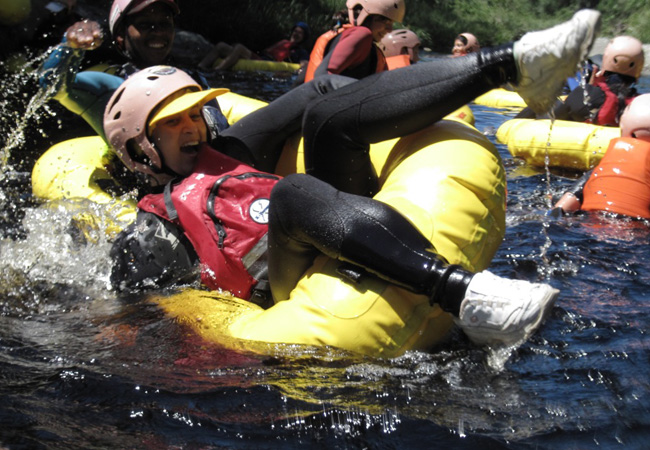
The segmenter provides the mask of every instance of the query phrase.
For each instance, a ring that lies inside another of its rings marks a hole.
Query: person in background
[[[640,76],[644,66],[645,59],[642,43],[636,38],[629,36],[617,36],[610,41],[604,51],[602,59],[602,67],[592,67],[592,76],[588,83],[580,85],[571,91],[564,101],[559,99],[550,113],[536,114],[528,108],[524,108],[516,117],[521,118],[543,118],[554,117],[555,119],[589,123],[606,126],[619,126],[620,117],[626,107],[638,94],[634,86]]]
[[[622,115],[620,120],[621,138],[613,139],[599,164],[576,182],[556,203],[550,213],[552,215],[582,211],[603,211],[638,218],[650,219],[650,94],[643,94],[633,99]]]
[[[306,23],[301,21],[296,23],[292,28],[288,39],[284,39],[263,50],[258,54],[250,50],[242,44],[238,43],[231,46],[224,42],[220,42],[214,46],[212,50],[203,58],[199,65],[200,68],[207,71],[218,71],[229,70],[241,59],[266,60],[271,61],[297,63],[305,67],[309,59],[309,52],[306,47],[310,37],[310,27]],[[222,60],[217,64],[215,63],[220,59]]]
[[[465,32],[460,34],[455,38],[453,47],[452,48],[452,56],[455,57],[463,56],[480,50],[480,45],[478,39],[471,33]]]
[[[394,22],[402,22],[405,14],[405,0],[347,0],[346,4],[350,23],[333,32],[329,31],[320,37],[316,42],[311,54],[305,76],[305,83],[323,74],[338,74],[358,79],[387,70],[387,66],[384,54],[377,45],[385,35],[392,31]]]
[[[421,42],[417,35],[412,31],[407,29],[400,29],[392,32],[383,37],[380,44],[380,47],[384,53],[389,70],[417,63],[420,59],[419,52],[421,46]]]
[[[103,77],[102,72],[93,70],[80,71],[86,52],[98,49],[104,41],[104,32],[98,22],[90,20],[79,21],[68,28],[61,43],[53,49],[40,68],[39,81],[41,88],[51,93],[52,97],[73,113],[80,115],[93,129],[99,135],[104,137],[102,118],[107,101],[124,79],[141,69],[153,65],[164,64],[175,64],[170,55],[175,35],[175,18],[180,12],[175,0],[114,0],[109,13],[109,28],[114,47],[122,57],[122,63],[106,67],[103,71],[117,77]],[[215,101],[206,106],[211,126],[215,133],[228,127],[228,123]],[[206,82],[198,72],[188,69],[201,85],[208,87]]]

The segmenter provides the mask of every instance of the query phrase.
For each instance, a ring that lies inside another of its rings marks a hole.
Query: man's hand
[[[69,47],[87,50],[93,50],[99,47],[103,41],[103,32],[100,25],[97,22],[89,20],[84,20],[75,23],[69,27],[65,34],[67,40],[67,44]]]

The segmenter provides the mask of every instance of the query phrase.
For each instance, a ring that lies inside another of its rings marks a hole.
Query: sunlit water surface
[[[596,215],[559,218],[545,217],[550,197],[571,184],[571,175],[531,171],[499,147],[508,172],[508,231],[490,270],[504,276],[549,282],[563,292],[544,327],[519,348],[503,354],[475,348],[458,331],[431,353],[414,352],[393,360],[370,359],[324,350],[289,348],[272,357],[259,357],[203,345],[141,297],[117,298],[108,288],[108,240],[99,232],[96,244],[85,245],[69,231],[76,209],[66,202],[42,207],[29,194],[29,173],[35,157],[55,142],[89,132],[82,122],[73,120],[57,105],[50,104],[23,122],[33,81],[27,72],[17,77],[3,73],[2,134],[3,162],[0,220],[0,448],[175,448],[408,448],[527,449],[646,448],[650,437],[650,347],[647,336],[650,318],[645,302],[650,301],[649,224]],[[291,80],[268,76],[254,77],[237,75],[215,81],[243,94],[270,100],[288,88]],[[515,113],[472,105],[478,128],[493,140],[496,128]],[[25,124],[24,136],[15,131]]]

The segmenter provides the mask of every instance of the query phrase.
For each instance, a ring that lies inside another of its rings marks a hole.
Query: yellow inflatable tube
[[[98,136],[92,136],[70,140],[54,145],[37,160],[32,171],[32,191],[34,196],[43,199],[52,200],[75,199],[86,199],[106,206],[111,216],[115,219],[115,223],[110,223],[106,231],[110,234],[118,232],[135,219],[136,203],[134,199],[130,198],[119,199],[104,191],[100,185],[105,182],[109,183],[113,181],[111,176],[106,167],[112,156],[112,152],[103,140]],[[83,211],[74,218],[80,224],[93,227],[96,221],[92,215]]]
[[[497,88],[491,90],[475,99],[474,102],[479,105],[497,108],[523,108],[527,106],[522,97],[516,92],[501,88]]]
[[[547,159],[549,167],[561,168],[580,171],[585,171],[597,166],[608,147],[611,139],[620,137],[620,127],[608,127],[576,122],[557,120],[553,122],[547,119],[542,120],[530,119],[513,119],[503,123],[499,128],[496,135],[498,142],[506,145],[510,153],[515,157],[522,158],[530,165],[540,167],[545,167]]]
[[[28,19],[30,15],[32,7],[31,4],[31,0],[0,0],[0,24],[6,26],[18,25]]]
[[[260,71],[273,71],[277,72],[279,71],[294,72],[300,70],[300,64],[296,63],[282,62],[257,59],[239,59],[230,70],[235,71],[247,71],[251,72]],[[217,67],[222,61],[222,59],[217,59],[212,67]]]
[[[413,294],[370,276],[354,286],[337,274],[338,262],[321,255],[306,273],[293,291],[289,300],[281,302],[265,310],[247,302],[204,291],[189,290],[169,297],[158,296],[153,299],[165,312],[210,342],[261,352],[275,352],[282,348],[279,344],[296,344],[316,346],[328,346],[373,356],[394,357],[414,349],[429,349],[444,337],[452,324],[451,317],[437,307],[430,307],[426,297]],[[394,207],[411,220],[449,262],[477,271],[487,267],[500,244],[505,230],[505,174],[500,158],[494,146],[476,130],[464,124],[451,120],[442,122],[412,136],[374,146],[371,151],[384,152],[388,156],[379,169],[383,185],[376,198]]]

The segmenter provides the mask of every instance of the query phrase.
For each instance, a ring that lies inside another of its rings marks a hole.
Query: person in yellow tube
[[[480,50],[480,45],[478,40],[476,36],[471,33],[465,32],[461,33],[455,38],[453,47],[451,52],[453,57],[464,56],[470,53],[476,52]]]
[[[383,37],[380,44],[385,56],[389,70],[417,63],[420,59],[419,52],[421,46],[421,42],[417,34],[410,30],[406,29],[400,29],[392,32]]]
[[[644,94],[635,98],[625,110],[620,119],[621,138],[612,139],[604,156],[597,166],[583,175],[555,204],[551,214],[572,213],[580,211],[601,211],[638,218],[650,219],[650,94]]]
[[[103,118],[106,135],[124,165],[144,179],[137,221],[117,238],[112,253],[115,263],[111,281],[118,289],[170,282],[199,273],[206,287],[229,291],[240,298],[254,300],[270,291],[275,302],[285,301],[301,276],[319,253],[345,262],[341,274],[353,282],[360,277],[375,276],[427,297],[453,315],[468,336],[477,343],[513,343],[525,338],[540,325],[559,293],[549,285],[504,279],[484,270],[476,274],[446,262],[419,231],[395,209],[369,197],[378,186],[369,172],[360,183],[339,172],[352,161],[363,166],[367,144],[414,132],[444,117],[457,107],[452,98],[463,104],[497,84],[515,81],[524,93],[533,79],[536,87],[530,103],[546,106],[589,48],[599,24],[599,13],[587,9],[553,30],[529,33],[513,45],[481,51],[480,57],[419,64],[372,76],[329,93],[308,105],[303,121],[307,174],[294,174],[282,179],[229,157],[230,147],[237,139],[232,134],[215,149],[206,143],[207,129],[200,106],[225,90],[203,91],[187,74],[168,66],[149,68],[129,78],[110,99]],[[253,134],[275,110],[272,106],[251,113],[241,126]],[[405,105],[378,113],[375,102]],[[416,93],[419,100],[400,102],[401,98]],[[556,50],[561,56],[550,61],[547,52]],[[562,42],[548,51],[548,41]],[[457,78],[451,93],[447,81]],[[387,121],[394,124],[388,132],[382,124]],[[250,154],[259,157],[258,149],[250,148]],[[549,87],[544,92],[537,89],[540,84]],[[475,64],[475,70],[467,70],[467,64]],[[346,150],[331,152],[332,147]],[[245,147],[245,139],[236,144]],[[430,111],[423,120],[423,110]]]

